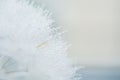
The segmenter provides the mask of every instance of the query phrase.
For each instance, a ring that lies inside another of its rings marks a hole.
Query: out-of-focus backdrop
[[[70,57],[74,59],[78,64],[90,66],[95,66],[114,67],[120,67],[120,5],[119,7],[120,1],[118,0],[35,0],[37,1],[44,4],[52,11],[58,21],[60,25],[63,25],[64,29],[68,31],[65,36],[67,39],[72,45],[70,49],[69,48]]]
[[[35,0],[38,1],[38,2],[46,4],[47,7],[52,11],[55,16],[56,22],[57,20],[58,24],[63,25],[64,30],[67,30],[68,32],[64,34],[66,35],[65,37],[72,45],[69,50],[69,57],[70,57],[74,60],[76,64],[86,66],[84,67],[88,67],[84,69],[86,70],[81,71],[83,75],[83,80],[120,80],[120,4],[120,0]]]

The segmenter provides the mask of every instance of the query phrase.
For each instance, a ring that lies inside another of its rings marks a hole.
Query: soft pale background
[[[68,33],[66,33],[66,37],[69,42],[73,44],[69,50],[70,56],[77,63],[82,65],[93,66],[102,66],[107,67],[105,66],[114,67],[119,67],[120,65],[120,26],[119,28],[120,24],[120,5],[119,7],[120,1],[118,0],[36,0],[36,1],[44,3],[49,7],[52,12],[56,14],[59,24],[64,26],[65,30],[68,30]]]

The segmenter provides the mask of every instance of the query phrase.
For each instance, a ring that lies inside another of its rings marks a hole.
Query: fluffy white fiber
[[[67,46],[63,39],[62,38],[59,32],[57,34],[57,28],[54,28],[54,21],[51,17],[51,12],[50,14],[48,10],[45,10],[39,6],[36,6],[34,2],[27,1],[23,0],[0,0],[0,80],[71,80],[75,72],[75,69],[71,67],[71,64],[66,54]]]

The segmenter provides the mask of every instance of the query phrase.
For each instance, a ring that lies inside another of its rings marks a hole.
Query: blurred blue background
[[[82,74],[82,79],[80,80],[120,80],[120,69],[118,68],[84,68],[86,69],[82,69],[77,72],[80,74]]]

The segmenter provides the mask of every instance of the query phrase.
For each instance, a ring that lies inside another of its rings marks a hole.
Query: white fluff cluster
[[[62,38],[59,32],[57,32],[57,28],[54,28],[54,21],[51,17],[51,12],[50,14],[48,10],[45,10],[39,6],[36,6],[34,2],[27,1],[23,0],[1,0],[0,3],[0,80],[71,80],[72,77],[75,72],[75,69],[71,67],[71,64],[68,58],[66,53],[67,47],[66,43]]]

